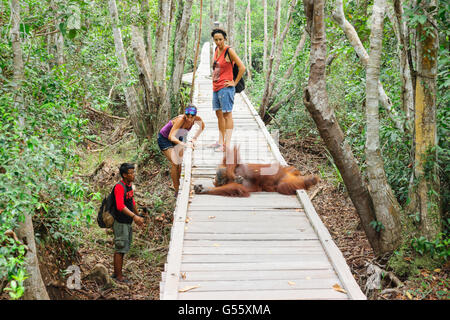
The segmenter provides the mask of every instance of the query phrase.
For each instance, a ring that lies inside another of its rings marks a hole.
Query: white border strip
[[[178,288],[180,273],[182,253],[186,218],[190,191],[191,180],[192,158],[193,151],[192,148],[185,148],[183,156],[183,165],[184,169],[182,171],[180,187],[181,192],[178,196],[174,213],[174,218],[171,233],[170,243],[166,265],[164,285],[163,288],[159,287],[161,291],[160,296],[161,300],[176,300],[178,297]],[[193,100],[193,105],[198,105],[199,82],[195,81],[195,90]],[[190,135],[194,135],[193,129],[190,134]]]

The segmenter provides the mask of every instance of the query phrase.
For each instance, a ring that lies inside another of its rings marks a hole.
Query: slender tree
[[[197,65],[198,58],[200,45],[201,36],[202,28],[202,14],[203,4],[203,0],[200,0],[200,11],[199,28],[196,45],[196,48],[194,58],[194,67],[192,81],[191,85],[190,100],[192,103],[194,91],[195,80]]]
[[[355,29],[354,28],[345,17],[343,4],[343,0],[336,0],[335,7],[332,14],[332,19],[339,25],[346,35],[347,38],[351,44],[361,61],[365,68],[368,62],[369,56],[362,43]],[[378,91],[379,89],[379,98],[381,103],[388,113],[395,125],[400,131],[404,131],[404,122],[402,121],[400,116],[393,106],[391,101],[386,94],[381,82],[379,82]]]
[[[267,70],[265,74],[265,86],[261,104],[259,110],[259,114],[262,119],[266,112],[267,105],[269,96],[269,84],[271,80],[272,68],[276,48],[276,44],[278,25],[280,23],[279,18],[280,17],[277,12],[281,10],[281,0],[276,0],[275,6],[276,18],[274,19],[273,34],[272,39],[271,52],[266,65]]]
[[[385,0],[375,0],[373,5],[372,24],[370,39],[370,54],[367,66],[366,79],[366,121],[367,125],[366,148],[366,158],[369,188],[373,202],[379,230],[381,235],[381,240],[386,250],[392,251],[400,244],[401,238],[400,207],[387,181],[385,170],[380,148],[379,127],[378,92],[382,45],[384,12],[386,3]]]
[[[403,110],[406,116],[407,125],[408,131],[412,131],[414,112],[414,84],[413,86],[414,78],[413,76],[414,72],[411,57],[411,51],[408,39],[407,28],[405,20],[403,17],[404,13],[401,1],[395,0],[393,6],[387,6],[387,14],[392,24],[397,40],[397,49],[399,57],[399,67],[401,83],[402,83],[401,94]]]
[[[440,185],[436,169],[437,153],[436,143],[437,139],[436,126],[436,84],[439,41],[438,32],[436,25],[436,18],[438,3],[434,0],[420,2],[418,14],[424,16],[423,23],[418,23],[416,28],[417,38],[417,76],[415,92],[414,150],[414,165],[412,185],[410,191],[411,202],[408,210],[412,215],[420,214],[420,223],[419,228],[420,234],[430,240],[435,239],[441,230],[440,205],[439,193]]]
[[[228,6],[227,27],[227,36],[229,45],[233,48],[235,48],[235,0],[228,0]]]
[[[109,10],[112,23],[116,55],[119,61],[121,81],[125,86],[125,96],[128,110],[136,135],[140,138],[150,137],[150,132],[144,117],[145,111],[143,106],[139,99],[135,89],[133,85],[127,85],[130,79],[128,64],[122,38],[121,30],[119,27],[119,21],[116,0],[109,0]]]
[[[23,243],[27,244],[27,251],[25,255],[27,278],[24,282],[25,290],[23,298],[27,300],[50,300],[41,275],[37,253],[34,230],[32,220],[32,212],[25,214],[24,221],[20,223],[17,232],[18,237]],[[20,35],[20,4],[19,0],[10,0],[11,20],[11,27],[10,34],[13,53],[14,68],[13,71],[13,84],[16,94],[15,103],[19,110],[24,109],[21,91],[22,83],[24,79],[24,66]],[[24,119],[19,119],[19,126],[24,126]]]
[[[250,0],[248,0],[247,10],[248,20],[248,63],[246,63],[247,69],[247,75],[249,80],[251,81],[252,77],[252,31],[251,12],[251,4]]]
[[[259,111],[260,117],[267,123],[269,122],[271,117],[266,113],[275,100],[274,91],[275,85],[279,82],[277,77],[281,61],[282,51],[283,47],[288,31],[293,20],[293,13],[297,3],[297,0],[292,0],[288,12],[288,20],[280,36],[276,36],[276,30],[280,29],[277,27],[280,23],[279,19],[280,15],[277,14],[277,18],[274,24],[274,37],[272,43],[273,44],[270,58],[268,62],[268,68],[264,91]],[[287,95],[288,99],[283,99],[283,104],[287,103],[291,97],[295,94],[297,88],[295,88]],[[277,2],[277,11],[280,11],[280,2]],[[278,41],[274,40],[278,37]]]
[[[326,89],[326,43],[324,13],[324,0],[304,0],[304,4],[307,21],[306,29],[311,39],[310,70],[308,84],[304,91],[303,101],[307,109],[311,115],[326,146],[330,152],[336,165],[340,172],[350,197],[360,218],[362,226],[373,249],[376,254],[381,254],[387,251],[380,241],[380,235],[371,225],[372,221],[376,221],[372,200],[363,180],[358,163],[353,154],[349,145],[345,139],[344,135],[335,116],[334,111],[328,104],[328,97]]]
[[[264,22],[264,34],[263,53],[263,73],[266,80],[267,80],[267,58],[268,38],[268,32],[267,27],[268,29],[267,16],[267,0],[263,0],[263,6],[264,14],[263,12],[264,18],[263,16]]]
[[[215,23],[214,14],[214,0],[210,0],[210,30],[213,30],[214,28],[214,21]],[[210,75],[212,75],[212,69],[214,57],[214,47],[212,41],[210,43]]]

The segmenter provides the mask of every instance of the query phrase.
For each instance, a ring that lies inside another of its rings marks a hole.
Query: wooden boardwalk
[[[212,83],[209,77],[209,45],[205,44],[202,49],[200,65],[196,75],[194,102],[198,107],[198,113],[204,120],[206,127],[199,139],[195,150],[187,149],[184,156],[180,190],[176,206],[167,261],[160,285],[160,299],[215,300],[243,299],[247,300],[286,299],[366,299],[353,277],[342,255],[318,216],[305,191],[298,189],[296,197],[266,192],[254,193],[248,198],[234,198],[193,194],[193,184],[212,185],[216,167],[222,161],[222,154],[208,147],[218,140],[217,120],[212,109]],[[276,161],[286,164],[275,143],[245,94],[236,94],[233,112],[234,128],[232,143],[239,144],[243,162],[270,163]]]

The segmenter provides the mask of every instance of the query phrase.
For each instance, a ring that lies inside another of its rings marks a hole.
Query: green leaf
[[[75,38],[76,34],[77,34],[77,30],[75,29],[71,29],[68,34],[68,38],[71,39]]]

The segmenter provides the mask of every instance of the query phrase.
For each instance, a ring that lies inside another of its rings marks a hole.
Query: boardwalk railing
[[[352,275],[344,258],[317,214],[305,190],[297,190],[296,197],[266,192],[254,193],[248,198],[234,198],[194,194],[192,186],[196,184],[212,185],[215,169],[222,159],[222,154],[207,147],[217,141],[218,134],[217,120],[212,109],[212,84],[209,75],[209,45],[205,44],[202,49],[201,62],[198,69],[193,102],[198,108],[198,113],[204,120],[206,128],[200,137],[196,149],[185,149],[179,195],[177,200],[167,261],[160,285],[160,299],[166,299],[366,299]],[[264,125],[245,93],[236,94],[233,116],[235,126],[232,142],[240,145],[241,161],[265,163],[278,162],[282,165],[287,165],[274,140]]]

